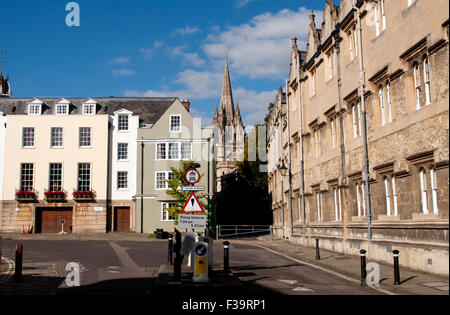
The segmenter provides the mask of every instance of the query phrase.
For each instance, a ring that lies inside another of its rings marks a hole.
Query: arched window
[[[421,108],[421,83],[420,68],[418,63],[417,62],[413,64],[414,80],[415,89],[416,107],[417,110]]]
[[[434,167],[430,169],[431,188],[432,192],[432,198],[433,214],[437,215],[439,211],[438,210],[438,206],[437,202],[438,198],[437,184],[436,177],[436,171]]]
[[[427,105],[431,104],[431,95],[430,78],[429,63],[429,59],[427,55],[423,57],[423,73],[425,89],[425,105]]]
[[[421,196],[422,210],[423,214],[427,214],[429,213],[428,204],[428,194],[427,187],[426,172],[424,168],[421,168],[420,171],[419,176],[420,180]]]

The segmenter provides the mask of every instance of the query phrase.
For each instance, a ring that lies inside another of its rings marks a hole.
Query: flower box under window
[[[56,201],[62,202],[66,200],[66,193],[63,191],[47,191],[43,194],[45,195],[45,200],[49,202],[58,202]]]
[[[37,198],[37,193],[34,191],[28,191],[16,190],[16,194],[15,194],[17,202],[35,202]]]
[[[74,191],[73,194],[73,199],[76,201],[91,201],[95,199],[95,193],[92,191]]]

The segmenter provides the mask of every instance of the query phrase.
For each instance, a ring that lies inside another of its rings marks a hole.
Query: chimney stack
[[[180,101],[184,107],[185,107],[188,112],[190,112],[190,103],[188,99],[184,99],[180,100]]]

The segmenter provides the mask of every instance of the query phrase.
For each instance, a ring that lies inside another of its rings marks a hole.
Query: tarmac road
[[[3,256],[13,260],[15,247],[20,242],[24,247],[24,282],[17,284],[12,281],[3,281],[0,286],[0,294],[147,294],[151,295],[156,293],[155,283],[160,265],[167,262],[167,241],[144,241],[92,240],[85,241],[67,240],[19,240],[3,239]],[[361,287],[354,283],[281,256],[256,246],[234,243],[230,249],[230,266],[233,272],[242,282],[245,289],[256,294],[276,295],[378,295],[383,293],[368,287]],[[81,274],[79,288],[67,289],[65,280],[70,271],[65,270],[69,261],[79,263]],[[214,244],[214,265],[223,265],[223,249],[221,241]],[[210,288],[216,295],[229,294],[230,288]],[[199,291],[205,290],[204,286]]]

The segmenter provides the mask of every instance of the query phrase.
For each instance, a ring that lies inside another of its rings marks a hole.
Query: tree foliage
[[[172,167],[170,168],[173,173],[173,178],[167,181],[168,183],[169,189],[166,193],[173,198],[173,202],[177,205],[168,209],[169,216],[175,218],[175,224],[178,225],[178,215],[181,214],[183,208],[192,192],[182,190],[182,187],[187,186],[191,186],[185,179],[185,173],[193,161],[184,161],[179,169]],[[197,198],[202,206],[206,212],[205,204],[202,199],[206,199],[206,195],[202,193],[196,193]],[[205,175],[201,174],[202,178]]]

